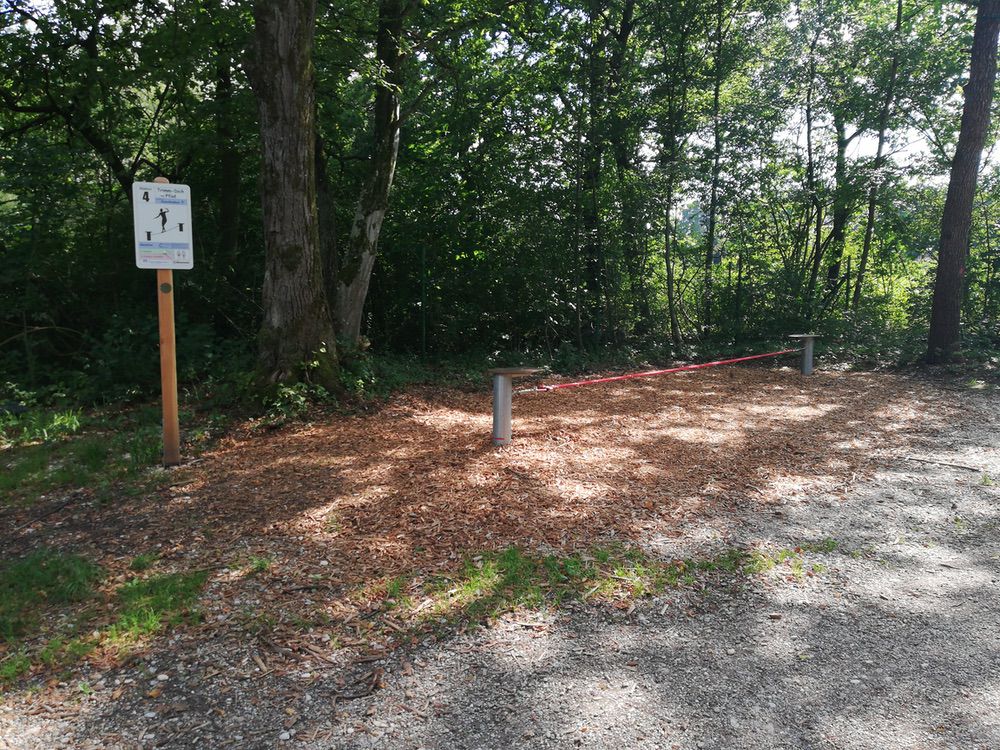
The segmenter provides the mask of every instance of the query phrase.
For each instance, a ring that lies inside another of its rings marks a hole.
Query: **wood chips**
[[[399,396],[377,412],[229,439],[194,470],[192,481],[149,516],[146,533],[185,545],[196,543],[232,549],[248,545],[265,554],[271,540],[293,543],[288,573],[321,573],[342,585],[418,570],[428,572],[451,566],[464,555],[515,544],[534,550],[572,550],[615,538],[627,541],[651,532],[674,536],[700,517],[782,502],[784,487],[838,487],[871,467],[877,451],[920,426],[925,409],[914,382],[885,375],[822,373],[806,379],[791,369],[725,368],[514,397],[514,444],[496,449],[490,443],[491,413],[489,392]]]

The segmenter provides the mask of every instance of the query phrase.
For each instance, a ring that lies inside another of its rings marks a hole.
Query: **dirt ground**
[[[201,601],[203,625],[171,631],[124,664],[97,660],[84,669],[92,692],[82,696],[69,682],[7,693],[0,708],[0,748],[111,747],[498,748],[502,747],[823,748],[1000,748],[999,598],[1000,562],[1000,455],[997,392],[909,376],[827,371],[806,379],[787,367],[714,370],[517,397],[514,445],[498,450],[489,446],[489,393],[409,393],[373,413],[269,432],[238,433],[193,465],[183,468],[163,494],[109,507],[75,505],[5,537],[9,555],[44,545],[79,550],[115,572],[136,555],[156,549],[164,565],[213,571]],[[667,560],[753,547],[798,549],[811,575],[784,575],[782,570],[716,587],[672,590],[625,607],[576,603],[540,612],[516,611],[473,633],[425,637],[361,628],[376,589],[395,575],[412,582],[456,567],[464,557],[516,544],[529,551],[567,553],[616,540]],[[249,559],[268,558],[266,575],[242,576]],[[15,530],[31,520],[20,515],[5,520]]]

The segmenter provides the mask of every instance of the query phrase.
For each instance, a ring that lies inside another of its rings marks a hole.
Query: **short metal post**
[[[493,368],[487,372],[492,377],[493,391],[493,424],[492,441],[495,446],[504,446],[510,444],[512,440],[512,378],[534,375],[542,371],[538,368],[520,367]]]
[[[492,434],[493,444],[499,446],[509,445],[512,438],[512,377],[507,374],[495,373],[493,377],[493,430]]]
[[[819,337],[814,334],[797,334],[790,337],[801,340],[802,346],[800,365],[800,371],[802,375],[809,375],[813,374],[814,368],[813,364],[814,346],[814,340]]]
[[[803,344],[803,350],[801,354],[801,375],[811,375],[813,372],[813,362],[814,340],[812,337],[804,339]]]

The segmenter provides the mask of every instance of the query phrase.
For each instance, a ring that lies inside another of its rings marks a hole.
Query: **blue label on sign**
[[[153,249],[176,250],[190,249],[190,243],[156,242],[139,242],[138,245],[140,249]]]

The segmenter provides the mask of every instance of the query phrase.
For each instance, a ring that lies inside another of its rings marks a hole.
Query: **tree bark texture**
[[[950,361],[957,353],[960,343],[961,306],[974,198],[981,155],[989,126],[997,64],[997,44],[1000,31],[1000,0],[981,0],[977,13],[971,57],[969,82],[966,87],[960,133],[951,169],[950,181],[942,217],[937,267],[928,340],[927,362],[934,363]]]
[[[337,362],[333,327],[324,292],[319,245],[315,179],[315,134],[312,53],[315,19],[315,0],[256,0],[254,7],[255,26],[253,56],[248,67],[259,110],[262,155],[261,190],[265,245],[265,273],[263,285],[264,318],[259,337],[259,370],[262,381],[269,383],[293,382],[307,379],[329,388],[336,388]]]
[[[336,321],[339,334],[348,342],[357,342],[360,336],[364,306],[377,253],[378,239],[388,205],[399,150],[400,118],[399,92],[402,84],[400,43],[407,7],[403,0],[381,0],[379,4],[379,18],[376,43],[376,55],[381,71],[375,99],[374,124],[374,147],[370,171],[363,185],[338,273],[336,303]]]

